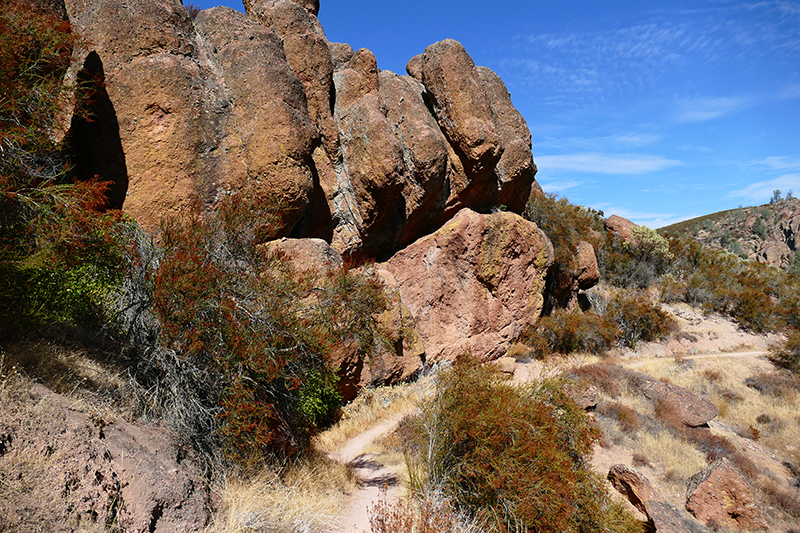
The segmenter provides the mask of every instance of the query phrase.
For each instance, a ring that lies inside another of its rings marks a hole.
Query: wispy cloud
[[[551,170],[555,169],[594,173],[613,174],[642,174],[661,170],[681,164],[681,161],[669,159],[658,156],[630,154],[583,153],[581,154],[557,155],[543,155],[536,158],[537,166],[541,169]]]
[[[598,204],[591,206],[603,211],[606,217],[614,214],[628,219],[637,224],[646,226],[655,229],[693,218],[698,215],[691,214],[687,215],[678,215],[674,213],[658,213],[643,211],[637,211],[628,208],[610,204]]]
[[[731,191],[728,195],[729,198],[742,198],[747,200],[752,203],[764,203],[768,201],[774,190],[780,190],[785,193],[791,190],[796,191],[800,191],[800,174],[791,173],[769,180],[762,181],[754,183],[742,189]]]
[[[537,179],[537,181],[542,188],[547,192],[556,193],[562,193],[567,190],[581,186],[586,182],[575,180],[555,180],[551,181],[546,179]]]
[[[766,166],[775,170],[787,170],[800,172],[800,156],[775,156],[771,157],[768,157],[763,160],[758,162],[757,164]]]
[[[676,101],[675,119],[681,122],[697,123],[715,119],[745,108],[752,104],[752,99],[744,97],[700,97],[702,98],[687,99]]]

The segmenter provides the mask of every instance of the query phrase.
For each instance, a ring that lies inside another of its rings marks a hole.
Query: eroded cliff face
[[[104,122],[118,125],[118,132],[101,134],[123,148],[113,166],[124,160],[124,209],[146,227],[154,230],[163,216],[179,213],[195,202],[211,208],[220,195],[248,188],[259,201],[279,206],[280,219],[273,236],[319,237],[345,256],[385,257],[442,225],[464,207],[485,211],[500,203],[513,212],[522,211],[536,174],[527,124],[513,106],[503,81],[487,68],[477,67],[459,42],[444,39],[408,63],[409,76],[379,70],[372,52],[328,41],[317,17],[319,1],[245,0],[246,15],[222,6],[201,12],[193,21],[179,0],[132,0],[120,5],[98,0],[65,0],[68,17],[88,43],[80,58],[91,58],[93,68],[102,70],[109,103],[104,108]]]

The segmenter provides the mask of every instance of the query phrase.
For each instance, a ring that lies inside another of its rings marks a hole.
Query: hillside
[[[745,207],[714,213],[661,228],[659,232],[664,235],[687,235],[714,249],[728,251],[740,257],[794,271],[800,273],[800,199],[789,197],[756,207]]]
[[[797,404],[800,385],[800,276],[678,236],[669,237],[543,192],[536,182],[530,132],[499,76],[475,63],[461,44],[449,38],[432,44],[408,61],[407,76],[380,70],[371,51],[328,41],[318,19],[317,0],[245,0],[246,15],[228,8],[190,9],[178,0],[128,0],[122,7],[104,0],[0,0],[0,450],[0,531],[165,533],[170,531],[331,533],[350,529],[352,517],[375,533],[440,532],[625,533],[785,528],[800,518]],[[730,489],[717,499],[708,478],[723,476]],[[781,224],[783,214],[756,217],[751,225]]]

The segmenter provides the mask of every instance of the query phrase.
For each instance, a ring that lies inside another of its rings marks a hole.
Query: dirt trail
[[[725,352],[709,353],[681,356],[683,360],[693,360],[715,358],[729,358],[750,359],[754,362],[757,362],[766,356],[770,352],[758,350],[753,351]],[[643,366],[658,359],[649,358],[645,358],[626,361],[622,361],[621,364],[629,368],[638,368]]]
[[[407,412],[401,412],[382,423],[358,435],[346,443],[338,453],[331,456],[336,461],[352,465],[361,485],[358,491],[353,494],[342,515],[340,526],[336,531],[343,533],[361,533],[370,531],[369,516],[369,510],[374,502],[377,502],[383,488],[386,488],[385,500],[389,502],[396,501],[401,495],[402,487],[399,473],[391,470],[376,460],[372,454],[363,452],[372,443],[395,429]]]

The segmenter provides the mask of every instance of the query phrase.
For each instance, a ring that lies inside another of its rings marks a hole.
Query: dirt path
[[[765,356],[769,353],[768,351],[755,351],[724,352],[720,353],[710,353],[682,356],[681,358],[685,360],[693,360],[715,358],[729,358],[750,359],[754,362],[758,362],[761,360],[766,361]],[[643,358],[626,361],[622,361],[621,365],[630,368],[638,368],[658,359],[648,358]]]
[[[399,473],[391,470],[376,460],[372,454],[363,452],[373,442],[394,430],[407,412],[401,412],[388,420],[358,435],[346,443],[337,454],[332,455],[333,460],[352,465],[361,485],[358,491],[353,494],[341,517],[339,532],[344,533],[361,533],[370,531],[369,516],[369,510],[379,497],[382,489],[386,489],[385,500],[389,502],[396,501],[401,496],[402,488]]]

